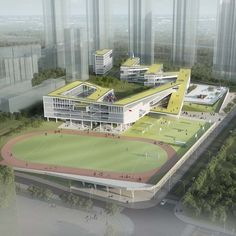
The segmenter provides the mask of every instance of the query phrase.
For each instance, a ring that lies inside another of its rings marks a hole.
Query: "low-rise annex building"
[[[120,78],[122,81],[126,81],[132,83],[140,83],[146,86],[152,87],[161,85],[170,82],[175,81],[177,77],[179,72],[163,72],[163,64],[141,65],[140,64],[140,58],[136,57],[135,57],[127,59],[121,66],[120,69]]]
[[[104,49],[96,51],[94,58],[94,73],[97,75],[103,75],[107,73],[108,71],[112,69],[113,65],[113,50],[111,49]]]

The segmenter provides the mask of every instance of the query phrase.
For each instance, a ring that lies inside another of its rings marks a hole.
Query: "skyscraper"
[[[172,59],[173,63],[180,65],[185,65],[190,66],[194,65],[196,57],[196,50],[197,30],[199,14],[199,0],[173,0],[173,18],[172,41]]]
[[[154,63],[154,35],[152,27],[152,0],[129,0],[128,5],[128,17],[129,23],[128,21],[129,33],[129,54],[141,58],[141,63],[145,63],[150,64]]]
[[[221,0],[219,3],[218,13],[217,20],[217,38],[215,43],[214,62],[214,72],[221,77],[232,80],[236,80],[236,4],[235,0]]]
[[[54,68],[58,67],[65,68],[64,35],[64,29],[68,24],[68,14],[70,2],[69,0],[43,0],[44,27],[45,29],[45,48],[43,52],[45,59],[45,67],[50,68]]]
[[[111,47],[110,36],[110,10],[109,8],[110,0],[86,0],[87,23],[87,27],[89,54],[89,64],[93,66],[93,56],[95,52],[96,51],[100,49],[109,48]]]
[[[85,30],[84,29],[74,28],[69,28],[64,30],[65,32],[65,62],[67,79],[70,81],[78,80],[87,80],[89,77],[88,56],[88,52],[87,35]]]

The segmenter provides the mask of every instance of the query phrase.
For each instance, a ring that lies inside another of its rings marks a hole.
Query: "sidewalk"
[[[213,225],[215,224],[201,222],[190,217],[184,214],[181,203],[179,202],[176,206],[174,211],[175,211],[174,213],[177,218],[187,224],[193,225],[198,227],[213,231],[235,236],[236,234],[236,233],[229,230],[223,228],[219,226]]]

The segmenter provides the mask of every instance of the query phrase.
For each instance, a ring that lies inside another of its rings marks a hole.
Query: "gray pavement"
[[[82,211],[84,210],[73,209],[57,205],[57,206],[52,208],[49,203],[37,200],[24,197],[18,195],[16,201],[17,216],[18,226],[18,232],[16,236],[86,236],[100,236],[104,235],[108,226],[112,227],[117,234],[120,235],[128,236],[133,234],[134,227],[132,221],[128,217],[123,214],[119,214],[113,217],[106,215],[103,209],[99,207],[94,207],[91,212]],[[96,213],[96,219],[94,217]],[[16,227],[13,224],[12,227]]]

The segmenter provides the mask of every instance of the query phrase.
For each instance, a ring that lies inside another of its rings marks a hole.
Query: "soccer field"
[[[146,116],[141,119],[134,124],[131,128],[124,133],[125,136],[136,137],[150,138],[156,140],[175,145],[179,145],[187,143],[191,139],[196,136],[198,138],[211,126],[207,122],[203,121],[188,120],[188,119],[170,117],[159,115],[149,115],[151,116]]]
[[[12,149],[13,155],[18,159],[30,162],[37,163],[54,165],[102,171],[121,172],[135,173],[149,171],[162,166],[167,161],[168,157],[166,151],[156,145],[139,141],[133,141],[118,139],[101,137],[85,136],[69,134],[50,134],[46,135],[43,134],[35,136],[20,141],[15,144]]]

